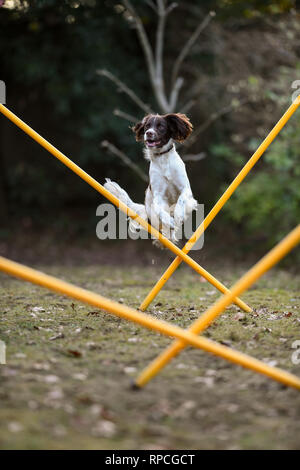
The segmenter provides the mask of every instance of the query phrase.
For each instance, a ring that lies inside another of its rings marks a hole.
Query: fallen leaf
[[[139,341],[139,338],[133,337],[132,338],[128,338],[128,342],[133,342],[134,343]]]
[[[206,295],[207,295],[211,296],[216,294],[216,291],[214,290],[209,290],[211,291],[206,291]]]
[[[68,349],[67,352],[74,357],[82,357],[82,353],[80,351],[71,349]]]
[[[51,341],[63,338],[65,337],[63,333],[60,333],[54,336],[50,337],[50,341]]]
[[[199,383],[201,383],[205,385],[209,388],[211,388],[213,387],[215,382],[214,377],[208,376],[210,377],[195,377],[194,382]]]
[[[77,373],[73,375],[73,378],[77,380],[83,381],[87,379],[87,375],[86,375],[82,373]]]
[[[245,314],[243,312],[239,312],[235,314],[234,319],[234,320],[238,320],[239,321],[245,318]]]
[[[9,423],[8,424],[8,430],[13,433],[17,433],[23,430],[24,428],[24,426],[20,423],[14,421]]]
[[[92,434],[95,436],[110,438],[114,436],[116,432],[116,425],[112,422],[104,419],[100,421],[92,428]]]
[[[231,347],[231,342],[223,340],[219,342],[221,343],[221,344],[226,346]]]
[[[131,374],[135,373],[137,369],[135,368],[137,367],[126,367],[123,369],[125,373],[130,375]]]
[[[54,375],[48,375],[44,377],[44,381],[47,383],[55,383],[59,382],[60,378]]]
[[[38,313],[43,312],[45,312],[45,309],[43,307],[39,307],[37,306],[32,308],[32,312]]]

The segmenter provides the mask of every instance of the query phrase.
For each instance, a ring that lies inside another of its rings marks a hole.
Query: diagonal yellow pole
[[[171,251],[183,260],[199,274],[205,278],[221,292],[225,293],[229,292],[227,288],[179,248],[175,245],[149,224],[142,218],[112,194],[104,187],[56,148],[8,109],[0,103],[0,112],[15,124],[50,153],[63,163],[66,166],[115,205],[126,214],[137,221],[140,225],[152,235],[159,240]],[[234,299],[235,303],[246,312],[250,312],[251,308],[240,299]]]
[[[265,375],[286,385],[296,388],[300,391],[300,379],[294,375],[278,368],[273,367],[266,364],[261,361],[205,338],[198,336],[179,327],[157,319],[119,303],[110,300],[100,295],[61,280],[15,262],[9,260],[0,256],[0,270],[8,274],[47,288],[51,290],[99,308],[117,316],[136,323],[170,337],[174,337],[197,348],[201,349],[221,357],[229,361]]]
[[[203,221],[190,239],[185,245],[182,250],[184,253],[188,253],[210,224],[222,208],[247,175],[272,142],[300,105],[300,100],[297,98],[288,109],[271,131],[237,176]],[[144,300],[140,306],[140,310],[145,310],[157,295],[165,284],[181,263],[182,259],[181,257],[176,257],[169,267],[164,273],[156,284]]]
[[[247,289],[260,277],[273,266],[279,262],[288,252],[300,242],[300,225],[299,225],[277,245],[253,267],[233,286],[229,294],[222,297],[198,319],[192,325],[188,331],[194,334],[198,334],[208,327],[212,322],[216,318],[223,312],[226,307],[230,305],[234,296],[238,296]],[[184,341],[176,340],[164,351],[141,373],[136,382],[137,386],[142,387],[152,378],[174,357],[187,345]]]

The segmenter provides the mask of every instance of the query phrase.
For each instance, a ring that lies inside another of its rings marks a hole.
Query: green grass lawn
[[[287,388],[269,379],[192,348],[188,348],[169,364],[143,391],[133,391],[130,387],[132,380],[169,343],[170,339],[33,285],[0,275],[1,308],[0,313],[0,339],[7,343],[7,365],[0,365],[0,448],[5,449],[136,449],[300,449],[300,391]],[[300,376],[300,366],[292,363],[292,343],[300,338],[300,277],[278,269],[270,272],[242,297],[254,308],[254,313],[244,315],[233,305],[205,332],[207,336]],[[42,267],[44,271],[137,308],[163,269],[135,267]],[[201,279],[187,267],[181,267],[148,309],[151,315],[186,328],[218,298],[218,294],[211,285]],[[245,271],[239,265],[212,272],[229,287]]]

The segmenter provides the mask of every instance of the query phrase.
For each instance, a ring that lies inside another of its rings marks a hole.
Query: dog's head
[[[152,114],[145,116],[143,120],[135,125],[132,129],[135,133],[137,142],[138,141],[144,142],[148,148],[161,148],[172,139],[177,142],[182,142],[191,134],[193,127],[189,119],[186,115],[178,113],[170,113],[163,115],[154,115]]]

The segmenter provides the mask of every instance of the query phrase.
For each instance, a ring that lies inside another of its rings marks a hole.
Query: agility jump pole
[[[197,320],[196,320],[188,330],[190,332],[197,335],[209,326],[232,302],[233,297],[241,294],[246,290],[267,271],[276,264],[293,248],[300,242],[300,225],[299,225],[289,234],[255,265],[233,286],[229,294],[223,296]],[[174,357],[187,345],[182,341],[176,340],[144,369],[136,381],[137,387],[142,387],[150,380]]]
[[[266,150],[300,105],[299,96],[291,105],[284,114],[265,139],[245,165],[212,209],[204,220],[199,226],[190,239],[181,250],[186,254],[191,250],[193,246],[201,236],[216,216],[244,179]],[[140,306],[140,310],[146,310],[147,308],[181,263],[182,259],[181,257],[177,256],[144,300]]]
[[[0,112],[20,128],[34,140],[81,178],[126,214],[136,221],[153,236],[158,239],[171,251],[176,255],[180,257],[199,274],[202,276],[222,293],[226,293],[230,291],[220,282],[210,274],[195,261],[165,237],[157,230],[112,194],[104,187],[61,152],[8,109],[4,105],[0,104]],[[246,312],[251,312],[251,308],[244,302],[240,299],[235,299],[234,302]]]
[[[187,344],[221,357],[229,361],[267,376],[288,386],[294,387],[300,390],[300,379],[296,376],[280,369],[268,365],[261,361],[222,345],[203,337],[199,337],[192,333],[179,327],[154,318],[147,314],[140,312],[129,307],[110,300],[100,295],[74,285],[2,257],[0,257],[0,270],[6,273],[46,288],[101,309],[112,314],[127,320],[134,322],[151,330],[154,330],[164,335],[177,338]],[[300,229],[297,237],[300,238]]]

